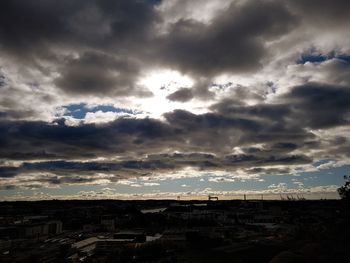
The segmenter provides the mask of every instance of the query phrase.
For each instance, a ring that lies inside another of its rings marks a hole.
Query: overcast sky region
[[[75,199],[97,199],[108,198],[131,199],[161,198],[202,199],[210,194],[218,195],[220,199],[241,198],[246,194],[251,197],[278,198],[282,195],[302,196],[308,198],[339,198],[335,189],[344,183],[343,175],[350,172],[350,0],[59,0],[1,0],[0,5],[0,200]]]

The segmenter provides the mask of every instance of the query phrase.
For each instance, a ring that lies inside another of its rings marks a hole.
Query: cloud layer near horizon
[[[0,3],[0,189],[47,187],[60,185],[112,183],[129,178],[154,177],[190,168],[194,171],[223,172],[245,175],[252,178],[262,174],[286,174],[314,170],[316,162],[325,161],[335,166],[350,164],[350,32],[350,3],[344,0],[329,1],[247,0],[219,1],[180,0],[146,1],[100,1],[88,0],[36,1],[5,0]],[[78,119],[74,111],[85,111]]]

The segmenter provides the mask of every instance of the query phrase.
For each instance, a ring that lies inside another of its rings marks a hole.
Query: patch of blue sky
[[[99,111],[103,112],[107,112],[124,113],[132,115],[136,115],[142,113],[139,111],[125,108],[115,107],[112,105],[100,105],[92,106],[92,107],[84,103],[79,103],[81,104],[71,104],[63,106],[65,110],[65,112],[63,116],[68,116],[72,117],[76,119],[84,119],[87,113],[90,112],[94,113]]]
[[[296,62],[298,64],[304,64],[308,62],[313,63],[318,63],[326,61],[334,58],[342,60],[348,63],[350,63],[350,55],[346,54],[340,54],[335,52],[331,52],[327,54],[322,54],[310,51],[312,52],[308,53],[305,53],[300,55],[300,56]]]
[[[350,63],[350,55],[344,54],[343,55],[339,55],[335,57],[339,59],[340,59],[347,62],[348,63]]]
[[[315,63],[323,62],[329,59],[327,56],[318,54],[319,55],[313,54],[302,54],[298,60],[297,59],[297,64],[304,64],[308,62]]]

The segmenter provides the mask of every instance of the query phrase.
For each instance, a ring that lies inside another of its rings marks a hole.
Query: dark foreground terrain
[[[236,262],[240,263],[259,262],[348,262],[349,258],[348,254],[350,235],[350,205],[343,201],[301,201],[166,201],[123,201],[99,200],[97,201],[51,201],[29,202],[0,202],[0,262],[204,262]]]

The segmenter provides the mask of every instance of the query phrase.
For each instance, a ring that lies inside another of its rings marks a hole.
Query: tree
[[[338,193],[342,199],[346,200],[350,200],[350,176],[344,175],[344,179],[346,180],[345,184],[337,189]]]

